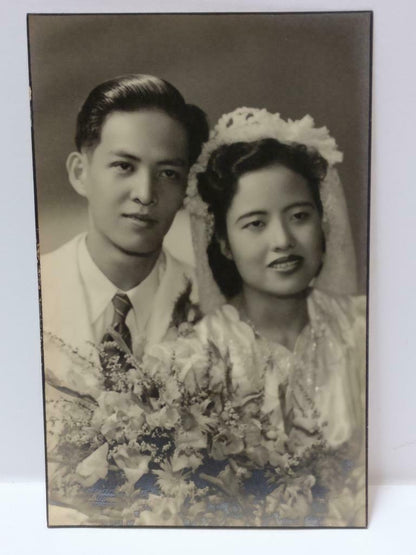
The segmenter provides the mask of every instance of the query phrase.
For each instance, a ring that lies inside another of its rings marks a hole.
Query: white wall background
[[[36,269],[36,253],[26,35],[25,12],[174,11],[256,11],[374,10],[373,107],[373,142],[370,305],[369,476],[371,484],[416,483],[416,345],[414,320],[416,312],[415,278],[416,272],[416,191],[415,171],[416,85],[414,57],[416,53],[416,4],[413,0],[357,1],[200,0],[196,2],[104,0],[22,0],[15,2],[3,0],[0,6],[1,46],[0,124],[1,196],[0,211],[1,303],[0,338],[0,431],[1,435],[0,482],[39,481],[43,479],[43,430]]]

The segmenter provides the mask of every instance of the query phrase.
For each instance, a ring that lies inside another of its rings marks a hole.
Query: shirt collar
[[[87,248],[86,241],[86,237],[84,237],[79,246],[78,258],[81,276],[84,283],[89,306],[90,313],[92,324],[94,324],[107,308],[113,297],[119,290],[104,274],[98,267],[93,260]],[[149,275],[138,285],[128,291],[124,292],[129,297],[132,304],[136,320],[144,326],[150,314],[155,294],[159,286],[160,276],[163,269],[163,262],[164,258],[161,254]]]
[[[104,311],[117,291],[117,287],[105,276],[92,259],[88,251],[86,243],[86,235],[80,242],[79,246],[78,257],[80,272],[84,285],[92,324],[94,324]]]

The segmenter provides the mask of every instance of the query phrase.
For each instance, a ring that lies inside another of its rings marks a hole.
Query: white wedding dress
[[[241,318],[237,309],[230,304],[225,304],[196,325],[193,333],[201,343],[201,349],[210,344],[215,344],[223,358],[229,360],[234,394],[242,398],[253,392],[253,383],[257,382],[256,389],[262,386],[265,390],[264,410],[270,410],[274,401],[278,403],[277,391],[280,384],[287,383],[292,387],[301,382],[320,414],[319,420],[323,428],[325,437],[329,445],[337,447],[350,439],[364,424],[365,405],[366,347],[366,298],[362,296],[333,296],[314,289],[307,300],[309,322],[298,337],[293,353],[283,346],[264,339],[254,330],[252,326]]]

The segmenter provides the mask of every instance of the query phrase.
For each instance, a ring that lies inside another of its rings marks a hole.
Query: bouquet
[[[350,444],[334,450],[326,444],[318,412],[300,383],[297,388],[287,382],[275,383],[274,394],[266,393],[265,377],[273,375],[273,359],[264,360],[264,368],[242,388],[236,387],[231,376],[231,360],[220,354],[215,344],[209,341],[204,345],[190,335],[175,342],[168,342],[155,347],[139,362],[119,348],[116,340],[106,373],[92,395],[81,395],[56,387],[57,397],[48,396],[47,420],[50,500],[82,511],[90,525],[241,526],[352,526],[363,517],[363,473],[357,465],[357,449]],[[78,359],[77,363],[82,374],[83,361]],[[72,359],[78,355],[70,350]]]

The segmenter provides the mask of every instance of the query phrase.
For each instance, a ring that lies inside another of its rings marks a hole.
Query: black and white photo
[[[368,241],[371,80],[371,12],[281,14],[171,14],[29,15],[28,20],[40,283],[49,526],[316,527],[366,527],[367,521],[367,350]]]

